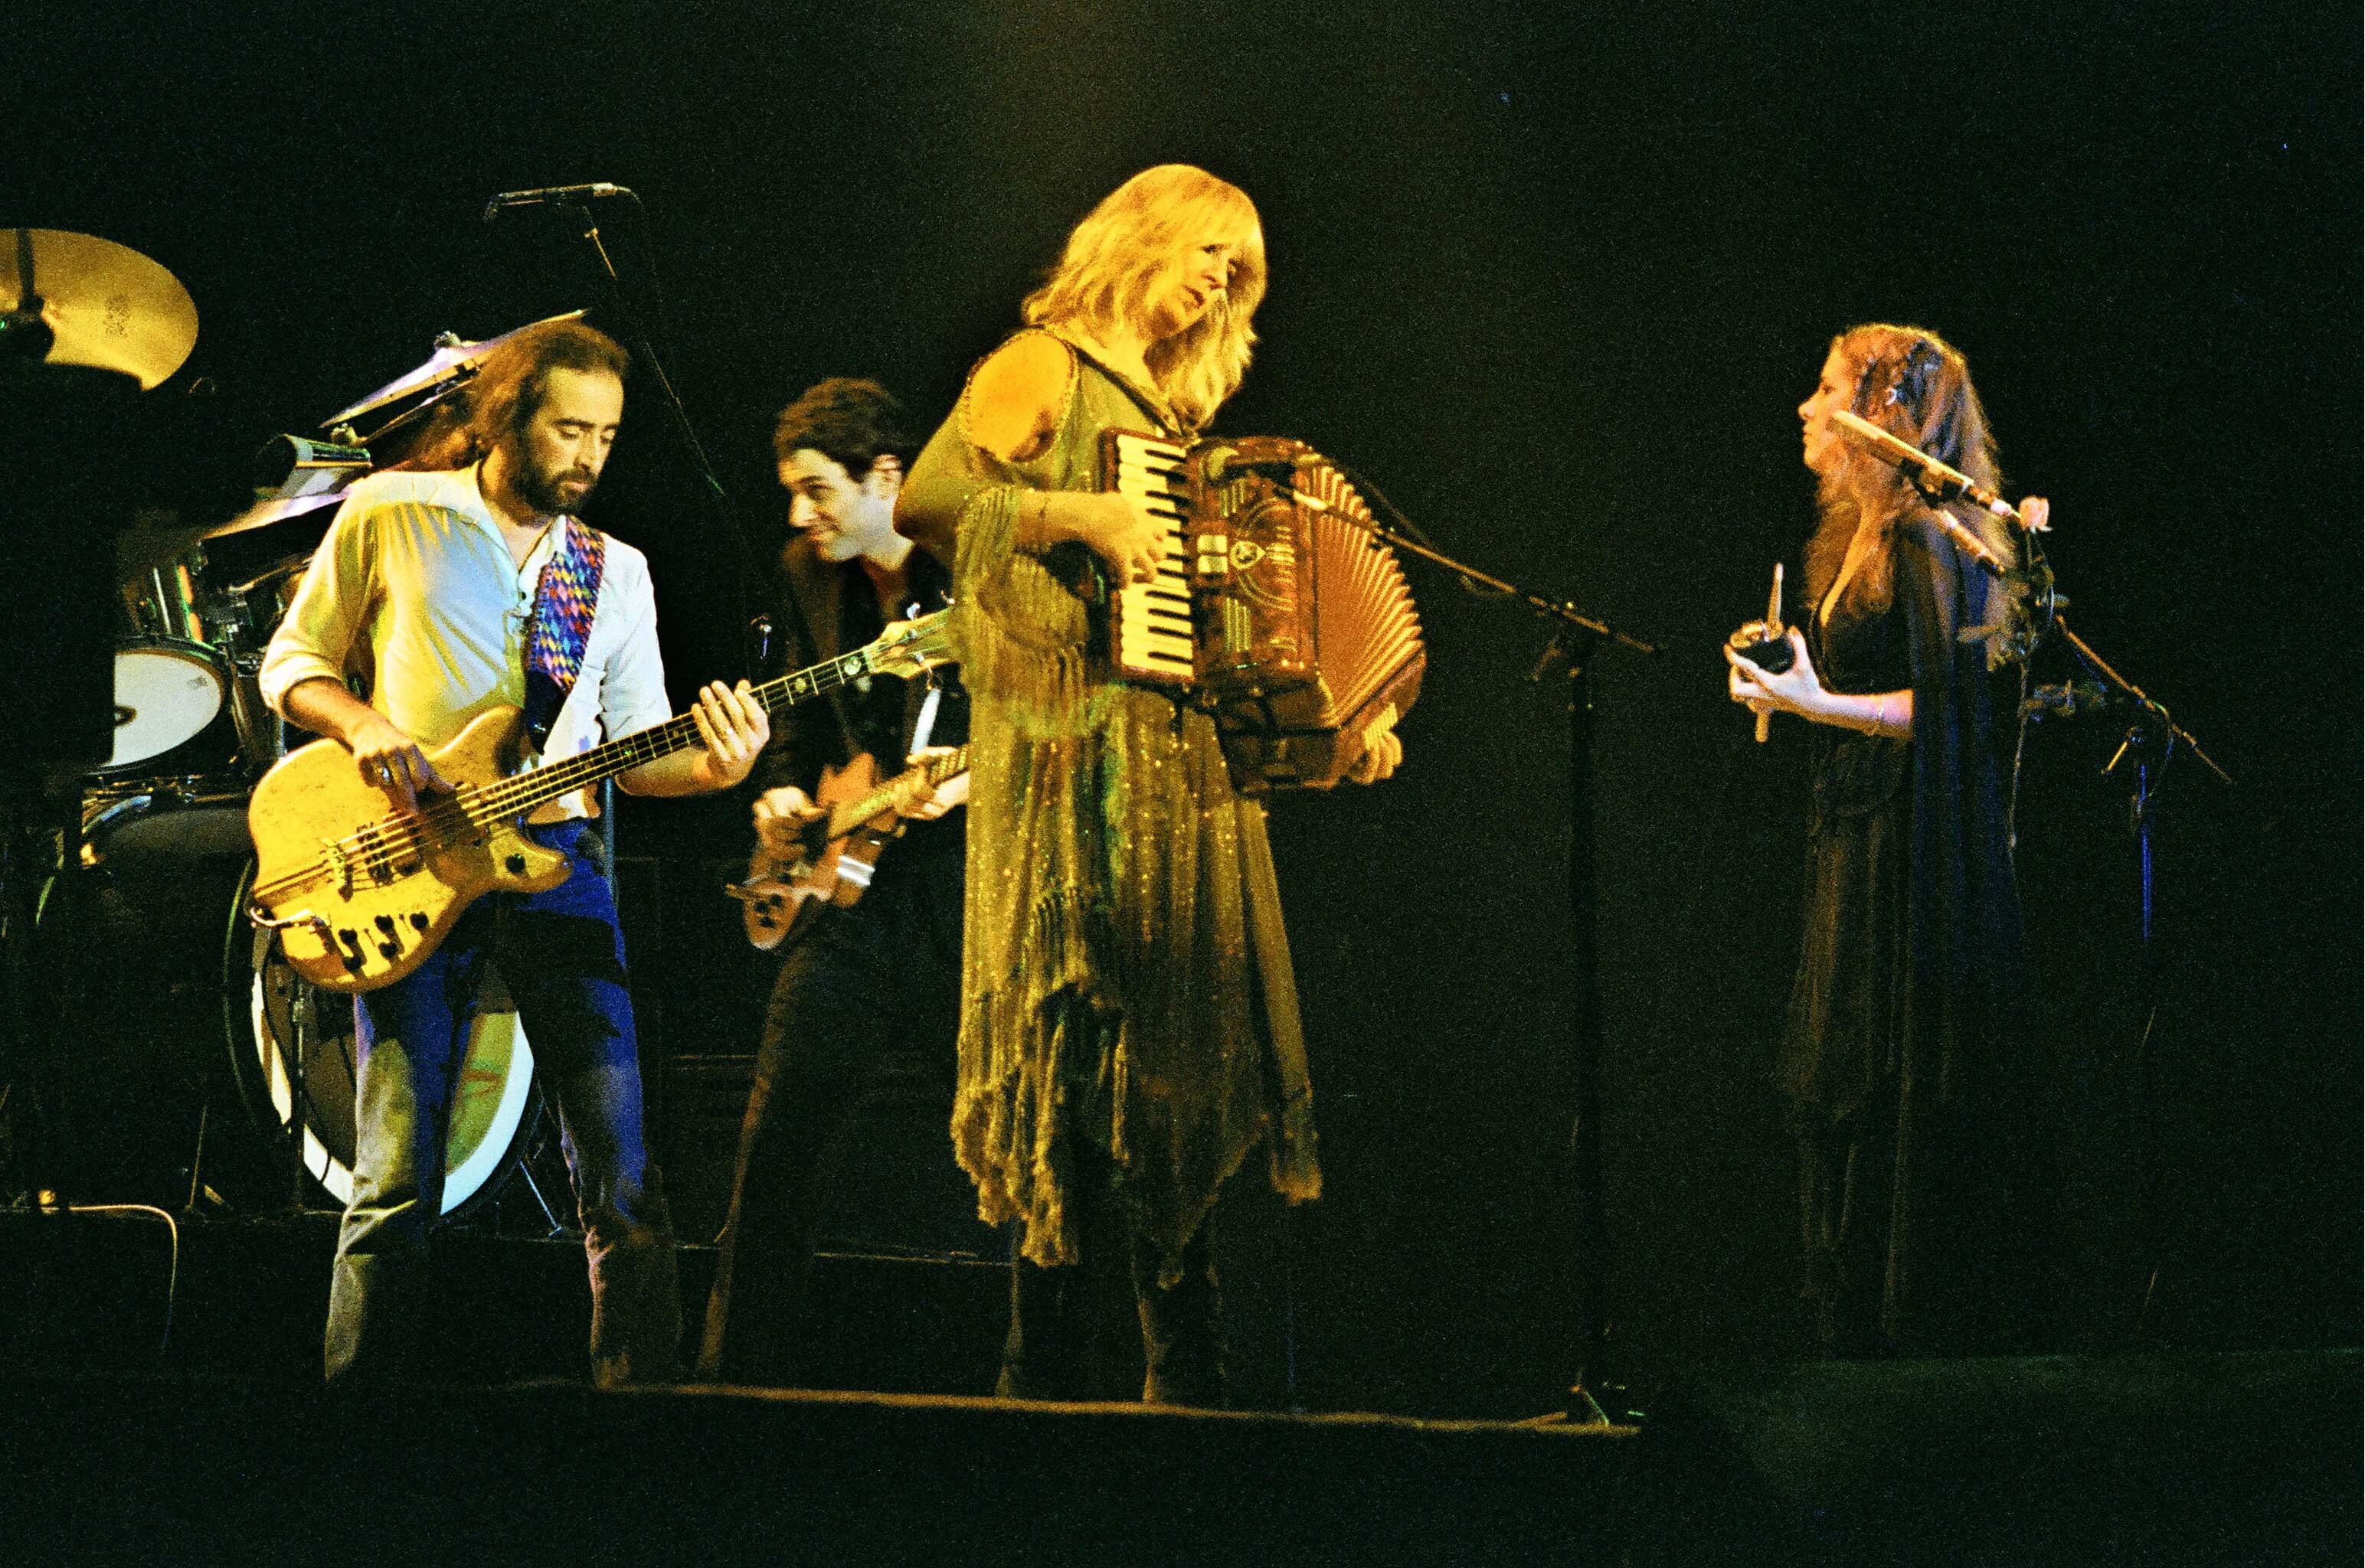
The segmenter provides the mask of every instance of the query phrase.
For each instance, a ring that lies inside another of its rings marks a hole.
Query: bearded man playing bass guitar
[[[669,717],[645,557],[574,517],[595,485],[620,425],[629,355],[606,335],[569,319],[516,333],[487,357],[467,391],[467,420],[421,469],[374,475],[353,487],[272,644],[260,676],[264,699],[288,720],[344,744],[364,780],[407,814],[454,787],[428,756],[489,709],[519,705],[542,757],[555,761]],[[525,1025],[559,1114],[589,1262],[592,1377],[601,1386],[676,1376],[682,1320],[670,1215],[644,1140],[636,1035],[613,902],[598,858],[594,797],[581,789],[530,812],[523,835],[567,858],[566,879],[545,892],[494,892],[470,907],[415,969],[357,997],[357,1160],[332,1275],[324,1367],[332,1383],[415,1377],[427,1372],[426,1239],[442,1205],[446,1119],[485,967],[496,967]],[[632,793],[680,796],[725,790],[745,778],[770,730],[745,682],[705,687],[694,711],[701,743],[616,774]],[[366,678],[366,703],[346,688],[348,671]]]
[[[949,1110],[959,992],[967,776],[960,771],[931,790],[928,778],[963,765],[941,754],[967,740],[967,696],[950,671],[937,671],[936,686],[885,676],[783,717],[757,772],[766,789],[754,806],[758,866],[802,857],[818,815],[835,803],[875,796],[877,780],[902,768],[917,745],[929,748],[896,834],[880,851],[867,890],[847,882],[832,908],[824,897],[748,920],[750,939],[788,948],[769,1000],[699,1362],[702,1378],[745,1383],[793,1384],[810,1372],[795,1342],[830,1161],[868,1095],[892,1082],[918,1081]],[[874,381],[832,377],[809,388],[779,416],[773,441],[781,485],[790,491],[791,538],[779,557],[786,624],[807,626],[818,646],[790,651],[799,662],[823,661],[869,641],[886,622],[943,604],[950,576],[893,531],[892,515],[905,465],[915,450],[899,403]]]

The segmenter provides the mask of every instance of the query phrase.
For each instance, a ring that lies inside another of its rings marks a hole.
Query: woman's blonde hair
[[[1993,435],[1962,353],[1933,333],[1916,327],[1870,323],[1852,328],[1832,342],[1854,386],[1851,407],[1855,414],[1993,491],[2001,486]],[[1869,465],[1882,477],[1867,492],[1877,499],[1860,504],[1847,486],[1825,489],[1821,521],[1805,554],[1808,602],[1818,602],[1839,570],[1854,535],[1867,525],[1884,536],[1884,547],[1865,556],[1859,574],[1871,603],[1886,606],[1891,594],[1893,553],[1886,542],[1900,522],[1928,506],[1940,505],[2009,561],[2016,547],[2000,521],[1967,502],[1926,502],[1902,470],[1889,470],[1870,454],[1850,448],[1850,466]],[[1993,622],[1987,610],[1999,605],[1992,579],[1975,568],[1967,577],[1975,625]]]
[[[1139,325],[1150,285],[1161,267],[1190,247],[1218,241],[1233,247],[1227,288],[1192,328],[1148,346],[1147,364],[1181,421],[1191,430],[1202,429],[1241,382],[1251,356],[1251,319],[1266,290],[1266,263],[1261,225],[1253,204],[1240,189],[1193,165],[1162,164],[1136,174],[1104,199],[1077,225],[1046,282],[1024,300],[1023,314],[1028,324],[1048,328],[1072,322],[1095,331]]]

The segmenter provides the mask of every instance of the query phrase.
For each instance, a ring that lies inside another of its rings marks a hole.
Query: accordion
[[[1418,622],[1400,564],[1369,530],[1370,511],[1343,476],[1308,446],[1278,437],[1180,442],[1113,430],[1102,435],[1102,486],[1138,498],[1173,522],[1155,580],[1119,588],[1107,596],[1108,654],[1125,680],[1171,689],[1214,717],[1233,784],[1243,793],[1333,786],[1363,755],[1362,731],[1390,704],[1402,715],[1417,697],[1426,661]]]

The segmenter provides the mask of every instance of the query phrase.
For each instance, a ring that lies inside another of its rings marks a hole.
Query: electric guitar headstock
[[[948,633],[950,612],[948,609],[890,625],[863,650],[871,673],[909,678],[957,661]]]

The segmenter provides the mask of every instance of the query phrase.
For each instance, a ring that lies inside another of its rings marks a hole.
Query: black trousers
[[[824,913],[783,959],[768,1003],[698,1365],[701,1379],[790,1387],[801,1382],[799,1339],[822,1201],[862,1108],[882,1097],[925,1093],[941,1099],[949,1120],[958,1029],[961,928],[961,855],[957,819],[949,837],[891,846],[861,902]]]

